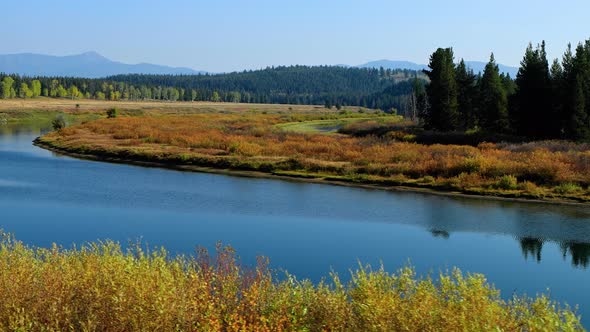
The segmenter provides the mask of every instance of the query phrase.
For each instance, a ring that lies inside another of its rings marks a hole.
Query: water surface
[[[0,227],[28,244],[46,246],[56,243],[66,246],[104,239],[113,239],[124,244],[139,239],[154,247],[162,245],[174,253],[192,254],[196,245],[214,248],[217,241],[232,245],[245,263],[253,263],[257,255],[269,256],[273,267],[285,269],[301,278],[319,280],[333,270],[345,276],[359,261],[377,266],[381,263],[391,272],[410,262],[420,274],[435,273],[456,266],[464,271],[482,273],[509,298],[512,293],[533,295],[550,290],[552,298],[574,305],[578,304],[586,326],[590,325],[590,208],[581,207],[505,202],[401,192],[390,192],[324,185],[195,173],[86,161],[61,156],[32,146],[31,141],[40,134],[41,129],[0,126]]]

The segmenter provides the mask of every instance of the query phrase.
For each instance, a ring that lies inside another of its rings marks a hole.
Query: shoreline
[[[423,187],[418,187],[399,185],[387,185],[355,182],[343,180],[329,179],[318,177],[314,177],[312,174],[308,177],[249,170],[243,170],[192,165],[184,165],[154,161],[147,161],[125,158],[104,156],[93,154],[74,152],[53,145],[43,141],[38,137],[31,143],[35,146],[61,155],[78,159],[136,166],[167,169],[186,172],[203,173],[252,178],[265,179],[270,179],[303,183],[309,183],[342,186],[346,187],[397,192],[408,192],[441,196],[448,197],[509,202],[541,204],[561,205],[583,207],[590,207],[590,203],[579,202],[562,199],[539,199],[516,197],[474,194],[457,191],[446,191]]]

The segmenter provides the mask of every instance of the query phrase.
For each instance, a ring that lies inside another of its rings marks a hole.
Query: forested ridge
[[[401,82],[425,78],[424,73],[407,70],[346,68],[336,66],[283,66],[259,70],[210,75],[144,75],[138,74],[120,75],[99,79],[60,77],[24,77],[2,74],[1,98],[33,98],[39,96],[70,98],[92,98],[102,100],[149,100],[263,103],[298,104],[319,104],[331,106],[344,105],[362,106],[387,110],[397,108],[399,99],[394,100],[382,97],[384,91]]]

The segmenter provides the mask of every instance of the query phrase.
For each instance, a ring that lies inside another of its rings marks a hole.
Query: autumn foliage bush
[[[574,195],[579,199],[590,200],[587,189],[590,184],[590,150],[587,145],[556,141],[547,141],[522,144],[482,143],[476,146],[460,145],[425,145],[401,141],[393,137],[330,135],[281,131],[276,125],[292,119],[276,114],[200,114],[179,116],[127,117],[100,120],[66,128],[43,137],[42,141],[59,148],[76,152],[83,146],[85,152],[105,153],[117,156],[218,167],[268,171],[290,170],[348,177],[362,175],[374,182],[382,182],[394,177],[405,176],[407,184],[463,190],[477,190],[481,193],[497,194],[501,191],[539,196],[539,191],[548,195],[567,197]],[[551,188],[567,183],[580,187],[577,191],[555,190]],[[510,185],[500,184],[510,176]],[[526,188],[534,188],[534,193],[528,193]],[[425,176],[435,181],[424,181]],[[522,186],[525,182],[531,185]]]
[[[268,262],[261,258],[257,267],[242,268],[232,248],[219,246],[215,257],[200,249],[196,257],[170,257],[164,249],[149,252],[138,245],[124,252],[118,244],[111,242],[89,244],[77,249],[66,250],[56,246],[46,249],[28,247],[6,235],[0,242],[0,330],[5,331],[346,331],[582,331],[579,319],[569,307],[561,307],[542,295],[535,298],[515,297],[506,302],[481,274],[463,274],[457,270],[440,274],[436,280],[416,277],[413,268],[404,268],[393,274],[363,266],[352,273],[350,282],[343,283],[338,275],[332,274],[329,280],[316,284],[287,275],[278,279],[268,267]]]

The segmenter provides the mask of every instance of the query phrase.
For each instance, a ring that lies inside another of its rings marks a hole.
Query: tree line
[[[120,75],[99,79],[63,77],[23,77],[16,75],[0,74],[0,98],[33,98],[41,96],[59,98],[91,98],[101,100],[145,100],[304,104],[318,104],[327,106],[361,106],[397,112],[405,116],[422,122],[425,128],[440,131],[458,131],[477,130],[492,133],[508,134],[537,139],[562,138],[577,140],[590,140],[590,39],[573,49],[569,45],[561,60],[548,61],[544,42],[534,47],[529,43],[524,55],[516,79],[499,72],[493,53],[483,72],[476,74],[466,66],[463,60],[456,64],[452,48],[439,48],[430,57],[428,70],[423,73],[409,70],[399,70],[363,68],[349,68],[337,66],[284,66],[222,74],[180,75]]]
[[[424,74],[409,70],[350,68],[335,66],[290,66],[268,68],[260,70],[211,75],[142,75],[138,74],[120,75],[99,79],[94,79],[63,77],[23,77],[16,75],[0,74],[0,98],[34,98],[40,96],[59,98],[89,98],[101,100],[147,100],[192,101],[299,104],[351,105],[375,108],[391,108],[397,106],[395,102],[383,97],[383,91],[398,83],[410,80],[415,77],[425,78]]]
[[[463,60],[456,65],[452,48],[439,48],[430,56],[429,69],[425,71],[430,81],[421,97],[427,100],[419,110],[426,128],[441,131],[481,130],[492,133],[509,134],[536,139],[564,138],[574,140],[590,140],[590,39],[576,46],[575,52],[569,44],[561,60],[555,59],[550,66],[547,58],[545,41],[535,47],[530,43],[525,52],[517,76],[514,80],[508,75],[500,74],[493,53],[483,73],[478,75],[467,69]]]

